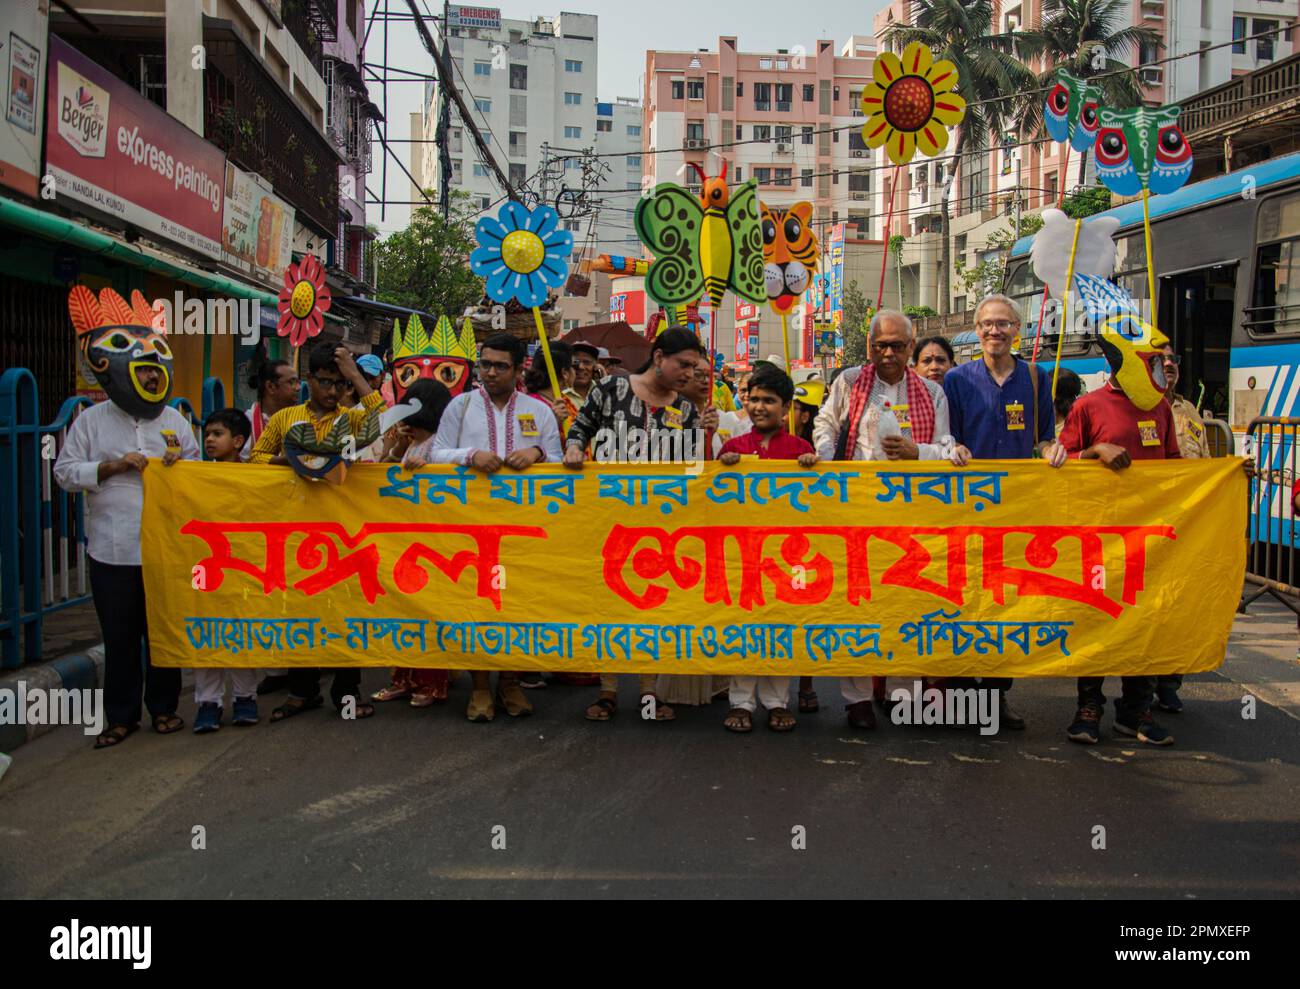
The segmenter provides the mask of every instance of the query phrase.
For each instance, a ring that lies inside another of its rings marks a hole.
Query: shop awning
[[[278,296],[264,289],[220,274],[203,271],[180,260],[167,257],[138,245],[132,245],[102,232],[61,216],[34,208],[5,197],[0,197],[0,224],[59,243],[65,244],[82,251],[160,274],[222,296],[257,300],[274,313],[278,305]],[[336,322],[347,322],[327,313],[326,318]]]

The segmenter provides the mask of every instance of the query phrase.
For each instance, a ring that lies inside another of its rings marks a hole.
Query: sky
[[[640,97],[646,49],[678,50],[715,49],[720,35],[735,35],[741,51],[770,51],[802,45],[811,52],[817,39],[830,38],[838,49],[850,34],[871,35],[875,12],[887,5],[883,0],[819,0],[808,20],[790,26],[792,11],[803,9],[787,0],[717,0],[703,4],[698,0],[656,0],[652,3],[623,0],[572,0],[553,9],[511,1],[498,5],[504,19],[553,18],[563,10],[598,16],[598,85],[600,100],[611,101],[619,96]],[[410,139],[409,114],[419,111],[423,85],[418,82],[391,82],[386,88],[365,73],[372,100],[381,105],[387,88],[386,135],[395,141]],[[388,24],[388,64],[426,73],[434,71],[432,61],[424,50],[415,27],[408,21]],[[382,221],[379,204],[369,203],[366,222],[377,225],[382,235],[405,228],[411,208],[407,205],[388,206]],[[387,200],[406,200],[409,196],[409,180],[389,157]],[[383,22],[377,22],[371,27],[365,56],[368,63],[383,63]],[[380,193],[383,149],[376,143],[367,187],[377,198]],[[367,12],[388,7],[393,13],[408,11],[405,0],[367,0]],[[441,14],[442,4],[433,0],[415,0],[422,13]],[[405,165],[409,163],[409,144],[393,142],[392,149]]]

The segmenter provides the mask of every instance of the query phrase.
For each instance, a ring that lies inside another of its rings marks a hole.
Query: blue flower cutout
[[[515,297],[525,307],[539,307],[545,302],[548,288],[559,288],[565,283],[568,273],[568,260],[574,246],[571,232],[558,230],[559,215],[549,206],[540,205],[530,212],[523,204],[511,200],[503,206],[496,218],[483,216],[476,225],[476,239],[479,245],[470,255],[471,268],[475,274],[485,278],[487,295],[494,301],[504,303]]]

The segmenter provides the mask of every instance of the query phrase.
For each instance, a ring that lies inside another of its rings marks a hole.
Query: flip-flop
[[[753,728],[751,711],[741,708],[732,708],[724,720],[723,725],[727,730],[737,733],[746,733],[751,732]],[[727,724],[730,719],[737,719],[740,724]]]
[[[815,691],[800,691],[798,695],[799,701],[798,705],[800,713],[814,713],[820,710],[819,700]]]
[[[770,730],[777,732],[788,732],[792,730],[796,727],[797,721],[793,717],[788,709],[784,708],[776,708],[768,711],[768,726]],[[784,724],[779,724],[777,718],[783,715],[789,719],[788,723]]]
[[[617,712],[617,701],[611,698],[601,697],[587,708],[585,715],[587,720],[597,721],[602,722],[611,720]],[[606,713],[604,717],[598,715],[594,716],[590,713],[592,708],[599,708]]]
[[[295,704],[288,702],[273,709],[270,718],[271,723],[276,723],[318,708],[323,705],[324,699],[322,695],[318,694],[311,698],[303,700],[301,704]]]

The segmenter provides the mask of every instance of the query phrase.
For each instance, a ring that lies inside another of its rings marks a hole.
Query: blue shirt
[[[949,405],[950,431],[956,441],[968,448],[975,459],[1029,459],[1035,448],[1032,370],[1038,372],[1038,442],[1055,440],[1055,417],[1051,394],[1050,378],[1042,367],[1033,367],[1018,357],[1013,372],[1001,386],[996,383],[982,358],[957,366],[944,377],[943,386]]]

